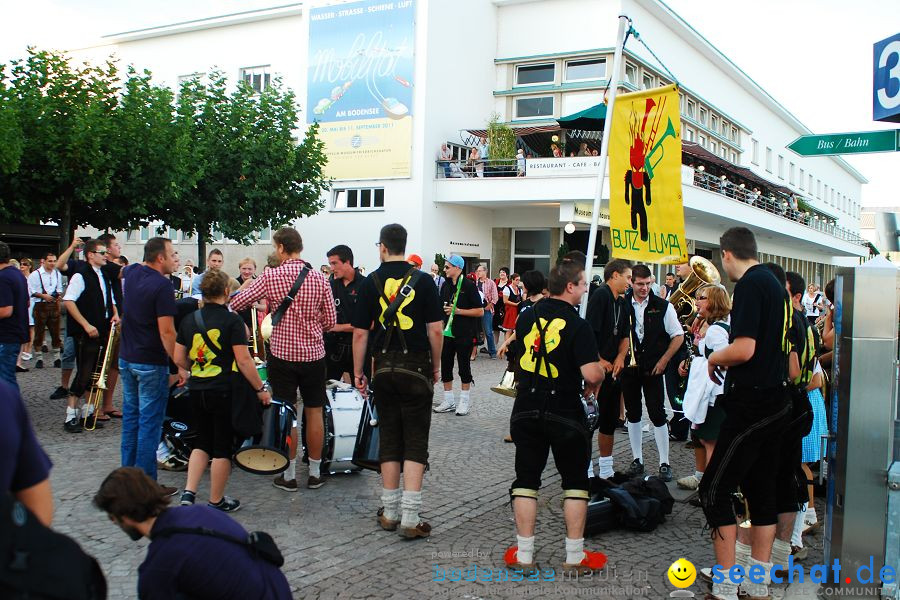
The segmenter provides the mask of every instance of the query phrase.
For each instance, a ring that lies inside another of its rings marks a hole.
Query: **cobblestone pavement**
[[[549,571],[564,561],[564,532],[560,481],[550,460],[541,493],[536,540],[536,559],[544,570],[543,581],[505,582],[463,582],[469,567],[500,570],[504,550],[516,540],[507,491],[513,478],[514,445],[503,443],[513,400],[490,392],[506,364],[480,355],[473,367],[476,382],[471,415],[435,414],[432,422],[429,471],[426,476],[423,498],[423,517],[432,524],[433,534],[428,540],[408,541],[377,527],[374,513],[380,504],[380,479],[372,472],[333,475],[322,489],[288,494],[271,486],[270,479],[235,470],[226,492],[242,501],[242,509],[233,516],[248,529],[272,532],[286,558],[284,569],[296,598],[375,598],[632,597],[663,598],[673,589],[664,575],[669,565],[682,555],[701,568],[714,559],[699,509],[678,501],[667,521],[651,534],[617,530],[586,540],[586,549],[604,551],[610,559],[606,571],[592,578],[562,579]],[[146,553],[147,540],[134,544],[91,505],[91,499],[105,475],[119,465],[119,421],[113,420],[102,430],[72,434],[63,432],[64,402],[47,399],[59,382],[60,370],[51,368],[19,374],[19,381],[39,438],[54,463],[51,477],[55,501],[54,528],[73,537],[103,565],[113,598],[136,598],[137,568]],[[677,478],[693,471],[693,454],[680,443],[672,443],[671,460]],[[616,468],[624,469],[631,460],[626,434],[617,433],[615,449]],[[814,598],[814,590],[774,587],[773,597]],[[811,549],[807,564],[822,561],[822,534],[806,540]],[[160,483],[183,488],[185,474],[160,471]],[[644,435],[645,464],[655,465],[657,457],[651,432]],[[198,491],[198,501],[208,499],[208,474]],[[690,588],[701,598],[705,590],[698,581]],[[305,481],[307,469],[298,467],[298,479]]]

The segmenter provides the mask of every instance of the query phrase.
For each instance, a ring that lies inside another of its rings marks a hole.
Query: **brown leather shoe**
[[[384,507],[380,507],[377,512],[378,521],[381,528],[387,531],[395,531],[399,525],[400,521],[396,520],[387,519],[384,515]]]
[[[405,528],[401,526],[399,529],[399,535],[407,539],[426,538],[430,536],[431,530],[431,525],[423,521],[413,528]]]

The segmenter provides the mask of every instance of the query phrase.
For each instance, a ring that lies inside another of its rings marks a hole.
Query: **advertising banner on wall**
[[[643,262],[667,264],[679,264],[687,261],[681,181],[681,158],[682,150],[678,92],[675,85],[621,95],[616,98],[609,147],[610,207],[610,231],[613,256]]]
[[[414,80],[415,0],[364,0],[315,8],[310,11],[307,123],[320,122],[320,137],[325,142],[328,159],[326,175],[335,179],[401,178],[410,176]]]

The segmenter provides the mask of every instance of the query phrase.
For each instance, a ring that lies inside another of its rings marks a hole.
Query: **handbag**
[[[238,437],[245,438],[257,435],[262,432],[262,406],[257,397],[255,391],[241,372],[231,373],[231,397],[232,429]],[[211,348],[216,348],[209,339],[207,330],[200,310],[193,312],[195,323],[205,343]]]

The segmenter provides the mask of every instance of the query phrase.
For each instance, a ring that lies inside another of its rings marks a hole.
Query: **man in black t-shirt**
[[[607,374],[598,394],[599,427],[599,477],[609,478],[613,476],[613,436],[619,419],[621,388],[619,376],[625,364],[625,357],[629,347],[628,335],[629,325],[624,296],[632,277],[631,262],[621,259],[615,259],[607,264],[604,270],[604,282],[589,299],[586,318],[593,331],[599,352],[600,362]]]
[[[727,368],[723,406],[726,413],[714,452],[699,486],[700,499],[709,525],[712,529],[717,564],[726,572],[735,564],[736,522],[732,499],[739,486],[752,516],[754,530],[749,568],[759,565],[764,575],[761,584],[745,580],[741,589],[752,598],[767,598],[772,564],[770,560],[777,519],[776,477],[782,458],[782,442],[791,410],[787,389],[787,332],[791,317],[786,291],[770,270],[756,262],[757,246],[752,232],[743,226],[727,230],[720,239],[723,267],[731,280],[736,282],[731,320],[731,344],[707,357],[711,380],[721,381],[723,368]],[[713,584],[712,598],[724,599],[737,597],[737,585],[727,581]]]
[[[18,390],[15,371],[16,361],[22,343],[28,341],[28,285],[21,272],[10,264],[10,251],[7,244],[0,242],[0,378]]]
[[[435,362],[441,351],[442,313],[436,287],[430,279],[405,261],[407,232],[400,224],[390,224],[381,229],[379,241],[381,266],[361,283],[352,322],[353,329],[354,384],[363,396],[368,395],[369,382],[364,372],[371,330],[374,368],[372,384],[378,416],[379,437],[379,457],[383,487],[381,499],[384,506],[378,511],[378,524],[387,531],[399,530],[400,535],[409,539],[430,536],[431,526],[419,519],[422,483],[427,462],[433,386],[438,380],[439,371]],[[404,491],[399,490],[401,467],[404,475]]]
[[[337,314],[337,323],[324,337],[327,373],[328,379],[341,380],[345,372],[352,377],[353,369],[352,342],[352,320],[358,295],[358,290],[363,279],[353,264],[353,252],[347,245],[337,245],[326,254],[332,273],[329,278]]]
[[[438,413],[453,412],[460,416],[468,414],[470,407],[470,387],[473,380],[470,365],[474,339],[482,325],[481,319],[484,313],[483,303],[475,283],[463,275],[464,261],[459,255],[451,255],[447,260],[444,267],[446,279],[440,290],[440,295],[445,315],[444,320],[445,324],[449,323],[452,315],[451,336],[444,336],[441,358],[441,378],[444,390],[444,401],[433,410]],[[461,382],[461,390],[458,406],[453,393],[453,368],[454,358],[457,362],[459,375]]]
[[[581,398],[583,380],[586,394],[596,392],[605,375],[605,369],[597,359],[598,353],[590,325],[579,317],[573,306],[580,301],[587,289],[583,263],[563,258],[550,272],[548,286],[551,294],[518,317],[513,351],[518,358],[519,372],[517,394],[510,421],[510,432],[516,447],[516,478],[510,490],[517,527],[517,544],[506,551],[504,560],[508,568],[535,572],[534,533],[541,476],[551,449],[561,478],[567,534],[565,543],[566,559],[562,566],[563,571],[584,574],[603,568],[607,559],[602,553],[584,552],[583,526],[586,520],[589,489],[587,470],[590,462],[591,438]]]

